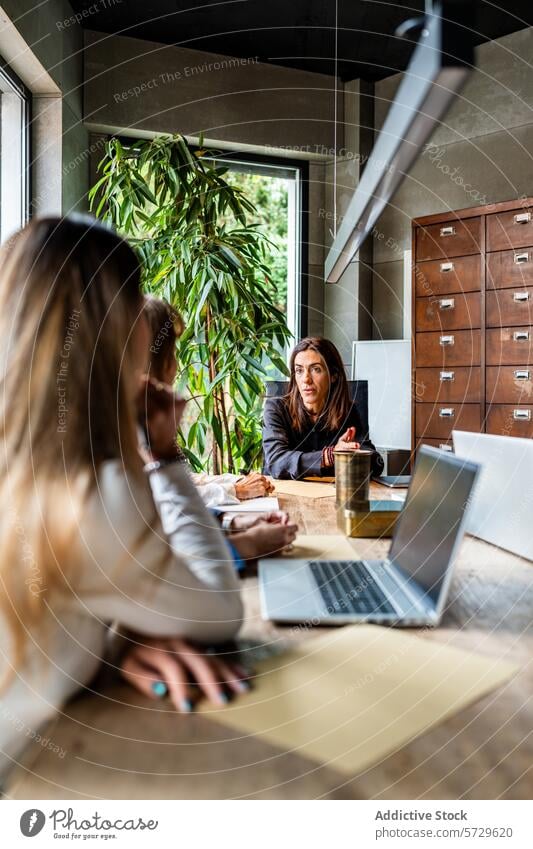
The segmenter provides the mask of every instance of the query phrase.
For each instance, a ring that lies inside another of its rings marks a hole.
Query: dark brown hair
[[[150,346],[150,375],[160,381],[164,381],[166,369],[175,361],[176,353],[176,342],[183,331],[183,323],[180,315],[166,300],[146,295],[145,302],[145,314],[151,331],[152,339]]]
[[[290,360],[290,380],[287,394],[284,399],[288,407],[292,425],[296,432],[300,433],[309,426],[309,416],[306,410],[296,382],[295,369],[295,360],[297,355],[304,351],[311,350],[321,355],[325,362],[329,374],[330,384],[329,392],[325,407],[321,414],[321,424],[325,429],[334,431],[339,429],[349,412],[351,405],[349,390],[343,363],[339,352],[333,343],[324,337],[308,337],[301,340],[293,349]]]

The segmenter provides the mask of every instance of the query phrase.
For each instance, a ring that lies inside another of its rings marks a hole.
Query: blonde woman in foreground
[[[125,673],[142,690],[157,696],[161,670],[175,705],[184,712],[191,709],[187,678],[195,679],[209,699],[222,702],[246,688],[243,672],[184,641],[207,645],[234,638],[242,622],[242,604],[232,559],[216,521],[207,512],[181,463],[176,462],[175,432],[183,404],[171,393],[148,390],[147,425],[152,453],[145,469],[139,453],[136,422],[141,381],[148,364],[150,337],[143,311],[139,266],[131,249],[116,234],[87,217],[36,219],[19,234],[1,259],[0,286],[1,368],[0,591],[0,778],[15,763],[26,743],[67,699],[92,679],[104,654],[108,623],[116,622],[139,635],[136,659]],[[149,653],[150,664],[143,666],[142,651]]]

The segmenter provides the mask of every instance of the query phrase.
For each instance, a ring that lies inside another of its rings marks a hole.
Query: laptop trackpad
[[[263,617],[277,621],[296,621],[322,619],[325,614],[325,607],[316,584],[306,560],[292,560],[270,559],[259,563],[260,574],[261,602]]]

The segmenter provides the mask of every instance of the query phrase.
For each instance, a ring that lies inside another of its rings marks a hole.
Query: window
[[[0,241],[4,241],[28,221],[29,213],[30,184],[29,177],[29,137],[31,97],[28,91],[0,58]]]
[[[272,271],[272,280],[279,294],[279,305],[286,316],[287,324],[297,341],[304,329],[302,325],[301,248],[301,191],[302,181],[300,168],[296,165],[272,164],[233,157],[221,157],[229,169],[226,179],[233,185],[238,185],[255,204],[259,214],[257,219],[262,231],[273,244],[269,258]]]

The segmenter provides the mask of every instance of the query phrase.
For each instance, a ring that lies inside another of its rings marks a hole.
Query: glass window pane
[[[4,241],[17,230],[26,223],[28,215],[27,192],[28,170],[27,121],[28,98],[12,82],[3,68],[0,74],[0,241]]]

